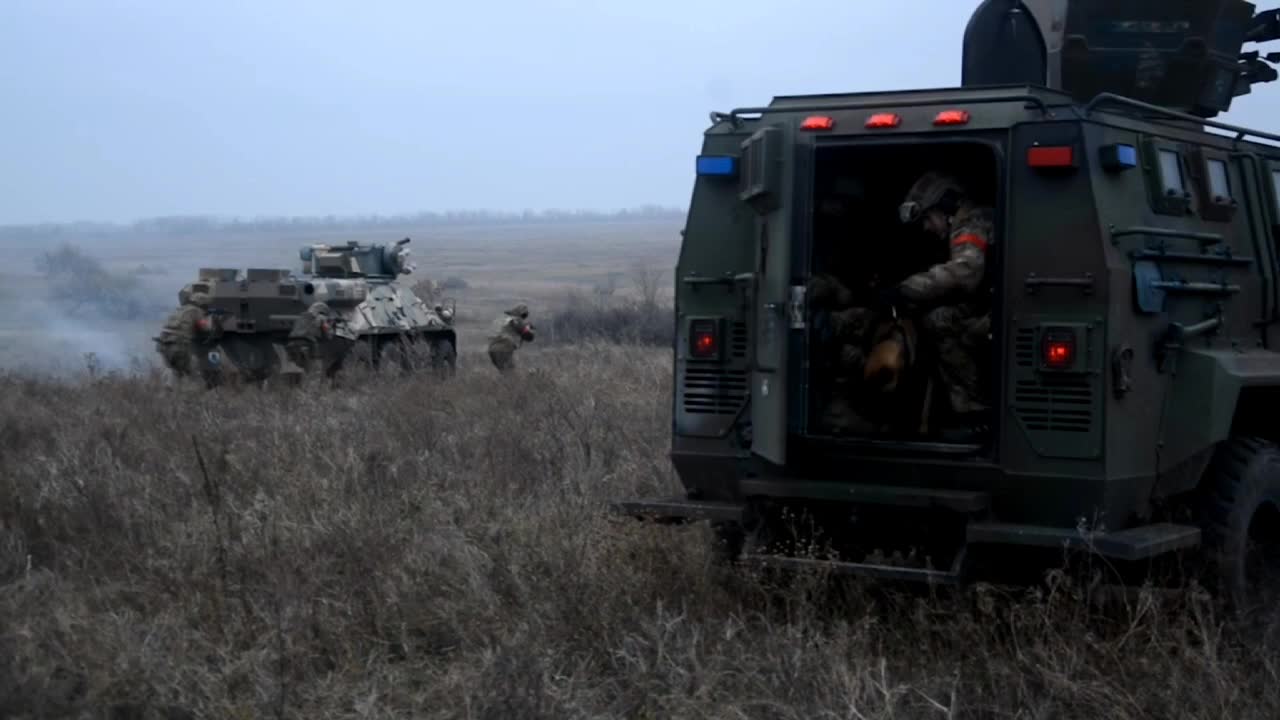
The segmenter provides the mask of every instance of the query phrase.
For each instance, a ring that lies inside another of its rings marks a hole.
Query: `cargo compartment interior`
[[[806,436],[810,437],[883,442],[987,444],[999,413],[989,413],[990,423],[949,425],[950,405],[946,389],[938,380],[935,344],[924,326],[922,311],[904,311],[898,316],[870,313],[877,286],[896,283],[949,258],[949,242],[899,221],[898,210],[913,182],[927,170],[950,173],[965,185],[974,203],[996,209],[999,218],[997,154],[988,144],[973,142],[909,142],[820,146],[815,152],[809,278],[823,284],[835,279],[848,292],[839,300],[810,286]],[[990,349],[999,342],[998,309],[1000,227],[997,222],[995,247],[988,252],[986,274],[979,290],[992,310],[991,340],[980,342],[977,350],[982,397],[993,410],[1000,401],[994,366],[1000,357]]]

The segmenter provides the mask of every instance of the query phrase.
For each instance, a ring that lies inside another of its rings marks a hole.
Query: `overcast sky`
[[[649,203],[682,205],[688,201],[694,160],[710,110],[766,103],[772,95],[958,85],[961,35],[976,0],[923,0],[878,3],[861,0],[643,0],[498,0],[448,3],[420,0],[0,0],[0,224],[77,220],[122,221],[167,214],[298,215],[405,212],[467,208],[617,208]],[[1239,100],[1227,120],[1262,126],[1278,115],[1280,83]]]

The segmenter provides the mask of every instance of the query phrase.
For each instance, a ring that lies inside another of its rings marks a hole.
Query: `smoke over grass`
[[[153,269],[141,264],[128,271],[110,270],[104,262],[71,243],[37,254],[29,267],[37,273],[34,278],[3,290],[5,315],[0,324],[0,367],[27,372],[62,375],[84,368],[87,362],[101,369],[121,370],[150,360],[153,354],[149,340],[176,303],[177,288],[164,287],[164,276],[157,278]]]
[[[89,322],[97,320],[124,321],[144,321],[163,317],[166,309],[155,292],[149,292],[141,280],[142,276],[151,274],[144,265],[131,273],[110,272],[100,260],[89,255],[75,245],[63,244],[56,250],[43,253],[36,259],[35,266],[44,278],[46,284],[47,300],[58,310],[70,317]]]

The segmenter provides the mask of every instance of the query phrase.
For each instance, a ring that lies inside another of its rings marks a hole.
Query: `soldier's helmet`
[[[940,205],[953,205],[965,196],[964,186],[952,176],[931,170],[918,178],[908,192],[903,202],[899,207],[899,218],[902,223],[909,224],[919,221],[927,211]]]
[[[524,319],[528,317],[529,311],[526,304],[520,304],[507,311],[508,315]]]
[[[308,312],[318,317],[328,317],[332,315],[332,310],[325,302],[315,302],[308,308]]]

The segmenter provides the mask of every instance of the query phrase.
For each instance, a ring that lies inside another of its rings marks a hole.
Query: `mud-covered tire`
[[[384,340],[379,347],[378,364],[378,369],[385,367],[398,370],[401,374],[407,374],[413,372],[413,341],[407,337],[393,336]]]
[[[1195,500],[1196,518],[1202,532],[1202,557],[1206,581],[1230,610],[1237,614],[1247,615],[1268,603],[1280,581],[1280,449],[1274,443],[1255,437],[1229,439],[1219,447]]]
[[[457,353],[453,342],[447,339],[436,339],[431,342],[431,364],[438,377],[447,378],[453,377],[456,373]]]
[[[712,521],[710,525],[710,541],[712,558],[716,564],[728,566],[734,564],[739,558],[744,548],[746,536],[745,529],[738,523],[732,522]]]

